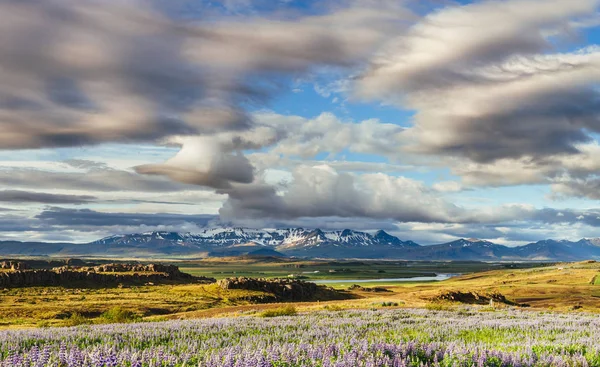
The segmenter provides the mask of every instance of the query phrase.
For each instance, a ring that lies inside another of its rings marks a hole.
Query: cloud
[[[117,191],[156,192],[166,192],[201,189],[168,180],[161,177],[146,176],[123,170],[109,169],[97,169],[81,172],[61,172],[27,169],[13,168],[9,169],[0,169],[0,184],[4,187],[35,189],[54,189],[59,188],[63,190],[112,192]]]
[[[248,128],[253,123],[245,109],[266,103],[284,80],[326,65],[341,67],[353,66],[363,61],[407,13],[403,9],[388,7],[377,9],[358,6],[340,9],[323,15],[287,17],[224,17],[212,12],[207,17],[188,21],[170,18],[140,1],[117,1],[31,0],[0,2],[0,78],[4,81],[0,87],[0,149],[13,149],[72,146],[110,142],[152,141],[174,135],[191,135]]]
[[[163,175],[168,177],[175,181],[196,185],[206,186],[216,188],[226,188],[231,187],[231,183],[251,183],[253,179],[253,168],[247,158],[240,153],[234,154],[225,151],[223,146],[209,137],[182,138],[182,149],[172,158],[162,164],[149,164],[135,167],[136,172],[140,174]]]
[[[354,93],[361,98],[383,100],[415,111],[414,127],[407,130],[405,140],[413,142],[405,148],[413,153],[460,157],[476,163],[487,164],[504,159],[531,159],[535,161],[548,156],[578,153],[577,145],[591,141],[590,131],[600,131],[598,113],[600,96],[595,86],[600,80],[600,52],[594,47],[570,53],[553,53],[557,39],[568,37],[583,23],[576,20],[589,17],[597,11],[599,2],[595,0],[551,1],[511,0],[507,1],[491,1],[459,6],[450,6],[428,14],[405,34],[400,36],[372,60],[371,67],[356,81]]]
[[[136,173],[166,176],[175,181],[220,189],[230,188],[233,183],[251,184],[254,180],[254,174],[257,168],[262,171],[287,160],[289,166],[289,158],[294,160],[314,157],[321,153],[327,153],[332,156],[346,151],[370,154],[386,154],[393,155],[399,143],[399,136],[404,129],[398,125],[381,123],[377,120],[367,120],[356,123],[342,121],[330,113],[323,113],[313,119],[309,119],[297,116],[285,116],[270,112],[254,113],[255,127],[243,132],[225,132],[204,136],[172,138],[171,143],[182,145],[181,150],[172,158],[161,164],[148,164],[135,167]],[[376,168],[357,164],[338,164],[337,166],[362,170]],[[245,156],[244,151],[265,151],[252,156],[252,162]],[[389,169],[389,166],[380,165],[376,167]]]
[[[452,173],[462,178],[462,184],[468,187],[479,186],[506,186],[528,184],[541,184],[550,185],[551,191],[550,198],[557,199],[569,197],[578,197],[594,199],[599,199],[598,190],[600,186],[600,178],[597,174],[600,170],[600,147],[597,142],[587,143],[575,146],[579,153],[549,156],[542,158],[527,157],[516,159],[509,158],[496,160],[492,163],[479,163],[457,159],[447,161],[452,168]]]
[[[434,190],[441,192],[459,192],[463,190],[463,189],[462,185],[458,182],[454,181],[441,181],[443,182],[438,182],[433,184],[432,187]]]
[[[255,119],[259,125],[275,130],[280,138],[277,145],[273,147],[272,153],[281,155],[305,158],[310,158],[322,153],[333,155],[346,151],[360,153],[389,156],[394,156],[400,152],[399,147],[403,144],[402,135],[404,128],[396,124],[384,123],[376,119],[370,119],[357,122],[342,120],[330,113],[323,113],[314,118],[310,119],[297,116],[284,116],[273,113],[257,113]]]
[[[600,177],[596,176],[594,178],[580,179],[567,177],[554,181],[551,186],[554,198],[559,199],[565,197],[576,197],[587,198],[596,200],[600,200]]]
[[[185,223],[190,223],[202,227],[215,220],[215,215],[190,215],[166,213],[129,213],[101,212],[88,209],[71,209],[58,207],[54,207],[43,211],[34,217],[41,223],[46,226],[55,226],[80,229],[81,227],[90,229],[91,231],[94,227],[133,226],[141,226],[154,227],[161,226],[165,227],[181,225]]]
[[[293,180],[280,191],[275,187],[265,184],[239,185],[221,192],[229,194],[229,198],[220,210],[221,218],[226,221],[232,218],[289,218],[312,217],[361,217],[379,219],[393,219],[399,221],[447,222],[460,213],[460,209],[435,196],[431,191],[419,182],[402,177],[393,177],[382,174],[367,174],[356,176],[346,173],[339,173],[328,166],[322,165],[317,167],[299,166],[292,172]]]
[[[4,190],[0,192],[0,202],[19,203],[19,204],[26,203],[64,204],[79,204],[88,203],[96,200],[96,197],[88,195],[69,195],[55,194],[36,192],[32,192],[16,190]]]

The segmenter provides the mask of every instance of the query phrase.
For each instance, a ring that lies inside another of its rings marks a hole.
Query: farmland
[[[600,366],[600,322],[597,317],[584,314],[558,314],[516,311],[479,312],[474,310],[440,311],[405,309],[320,312],[274,318],[254,317],[175,321],[155,323],[119,324],[71,328],[6,331],[0,334],[0,354],[4,366],[22,367],[35,365],[40,367],[59,366],[124,366],[128,367],[157,366],[181,367],[186,366],[340,366],[564,366]]]

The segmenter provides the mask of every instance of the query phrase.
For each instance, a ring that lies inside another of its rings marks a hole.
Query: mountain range
[[[312,258],[344,258],[429,260],[540,261],[573,261],[591,259],[600,259],[600,239],[582,239],[576,242],[563,240],[545,240],[516,247],[510,247],[476,239],[462,239],[437,245],[422,246],[412,241],[404,241],[382,230],[372,233],[351,230],[329,231],[299,228],[268,230],[223,227],[206,229],[199,233],[149,232],[110,236],[87,244],[0,241],[0,256],[98,257],[115,258],[179,258],[251,255],[270,256],[290,256]]]

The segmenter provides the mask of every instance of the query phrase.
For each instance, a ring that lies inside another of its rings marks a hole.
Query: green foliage
[[[46,328],[51,326],[50,322],[47,320],[40,320],[39,322],[38,320],[37,327],[43,328]]]
[[[325,305],[323,308],[328,311],[341,311],[345,309],[341,306],[336,304],[331,304],[333,305]]]
[[[81,314],[76,312],[75,312],[71,314],[69,318],[64,321],[65,326],[76,326],[84,324],[88,324],[90,321]]]
[[[260,314],[261,317],[270,317],[289,316],[293,316],[297,314],[297,310],[294,306],[290,305],[266,311],[265,311]]]
[[[125,323],[139,321],[140,317],[131,311],[130,310],[126,310],[120,307],[113,307],[107,311],[102,314],[101,317],[105,322],[112,323]]]
[[[450,311],[454,309],[453,305],[450,304],[446,302],[430,302],[424,307],[428,310],[437,311]]]
[[[373,306],[388,307],[395,307],[399,306],[399,303],[397,302],[393,302],[390,301],[386,302],[380,302],[372,303]]]

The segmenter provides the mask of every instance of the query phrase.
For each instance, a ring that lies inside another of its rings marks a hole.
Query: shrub
[[[75,312],[71,314],[69,318],[64,321],[65,326],[76,326],[89,323],[89,320],[82,315],[82,314]]]
[[[101,318],[110,323],[125,323],[130,322],[139,321],[140,318],[136,314],[129,310],[126,310],[120,307],[114,307],[103,313],[102,312]]]
[[[450,311],[454,309],[454,307],[450,304],[442,302],[430,302],[424,307],[428,310],[437,311]]]
[[[397,302],[393,302],[390,301],[386,302],[377,302],[370,304],[374,306],[387,307],[395,307],[399,306],[399,303]]]
[[[287,306],[265,311],[260,314],[261,317],[270,317],[289,316],[293,316],[297,314],[297,309],[293,306],[289,305]]]
[[[345,309],[341,306],[336,304],[331,304],[333,305],[326,305],[323,307],[325,310],[332,311],[341,311]]]
[[[46,328],[51,326],[49,321],[47,320],[41,320],[37,322],[37,326],[41,328]]]

